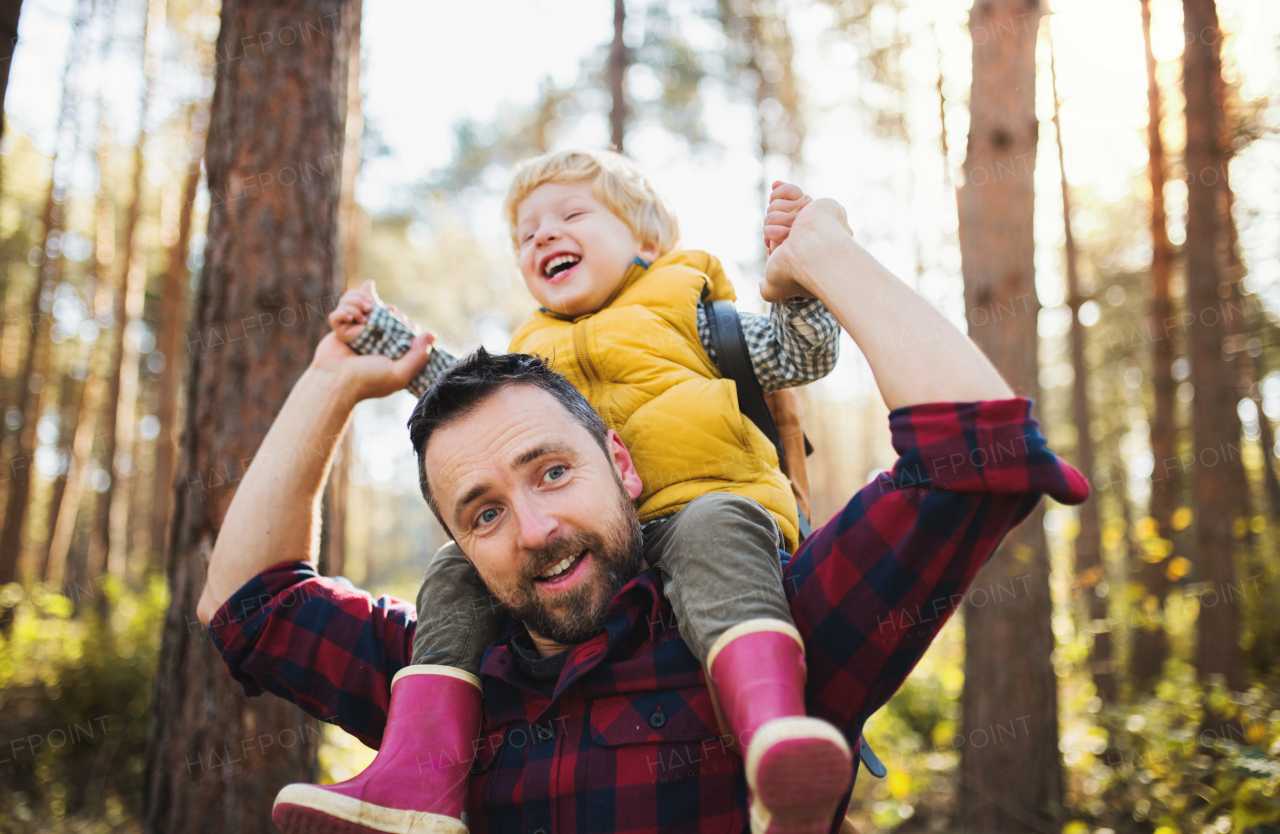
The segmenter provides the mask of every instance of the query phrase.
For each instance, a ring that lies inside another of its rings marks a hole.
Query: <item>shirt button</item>
[[[538,828],[532,833],[535,834],[548,834],[548,832],[543,828]]]
[[[536,725],[536,733],[539,741],[550,741],[554,736],[554,729],[549,721],[546,726]]]
[[[653,728],[660,728],[665,724],[666,719],[659,705],[649,718],[649,722]]]

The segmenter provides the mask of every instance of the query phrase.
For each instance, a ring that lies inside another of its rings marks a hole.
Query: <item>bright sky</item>
[[[859,91],[851,47],[826,33],[831,13],[817,0],[782,0],[797,44],[796,66],[809,107],[805,171],[794,172],[808,191],[844,202],[865,245],[959,322],[963,320],[953,198],[944,185],[936,91],[939,48],[946,84],[951,172],[960,171],[968,122],[965,107],[971,49],[963,5],[952,0],[910,0],[904,24],[914,41],[903,62],[913,88],[908,119],[914,142],[909,150],[872,139],[851,103]],[[453,124],[463,117],[486,121],[504,104],[530,103],[545,76],[565,85],[577,75],[580,60],[612,35],[612,4],[603,0],[496,0],[477,4],[416,0],[366,0],[363,37],[365,112],[392,151],[363,170],[358,197],[374,213],[403,205],[406,187],[449,160]],[[1070,181],[1106,197],[1120,197],[1145,166],[1146,80],[1137,0],[1054,0],[1053,21]],[[757,230],[763,207],[752,112],[713,88],[707,91],[707,123],[719,147],[694,154],[658,129],[640,129],[628,137],[629,148],[678,211],[687,246],[710,250],[726,264],[747,310],[759,305],[753,289],[760,256]],[[73,0],[26,0],[8,96],[11,125],[50,149]],[[1234,35],[1228,46],[1249,98],[1280,91],[1276,46],[1280,37],[1280,4],[1272,0],[1218,0],[1224,23]],[[1278,282],[1277,141],[1274,135],[1237,163],[1245,175],[1235,177],[1241,201],[1271,213],[1241,233],[1249,251],[1253,288],[1267,292]],[[1038,110],[1044,122],[1037,175],[1040,294],[1046,306],[1061,302],[1058,247],[1063,233],[1046,73],[1042,73]],[[137,130],[138,46],[124,36],[141,30],[142,0],[117,0],[116,25],[122,38],[101,78],[114,124],[123,138]],[[1178,59],[1182,40],[1180,0],[1153,0],[1156,50],[1169,96],[1178,96]],[[833,396],[865,395],[871,380],[854,349],[824,390]],[[504,247],[496,200],[481,200],[469,207],[478,234]],[[560,144],[604,145],[606,128],[603,114],[577,125]],[[191,89],[191,77],[172,71],[164,76],[163,111]],[[647,0],[631,0],[630,20],[639,22]],[[1176,216],[1180,193],[1176,182],[1169,193]],[[1175,138],[1181,130],[1166,122],[1166,135]],[[692,0],[676,0],[672,9],[686,8]],[[716,37],[694,28],[692,37]]]

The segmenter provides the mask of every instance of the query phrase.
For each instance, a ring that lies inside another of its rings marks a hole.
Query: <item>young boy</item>
[[[631,162],[617,153],[576,151],[543,155],[519,167],[504,205],[525,284],[542,307],[516,331],[509,350],[542,356],[581,391],[609,428],[619,432],[644,484],[636,503],[648,557],[660,573],[685,643],[706,669],[723,727],[745,757],[754,831],[826,832],[851,778],[850,750],[832,725],[805,715],[803,642],[793,623],[781,582],[779,550],[794,551],[799,540],[796,502],[771,443],[739,410],[734,382],[720,377],[701,300],[735,300],[718,260],[702,251],[675,251],[679,233],[676,218]],[[435,722],[467,723],[467,738],[479,736],[481,658],[506,619],[459,548],[451,542],[432,559],[420,595],[412,664],[395,677],[385,738],[377,759],[363,774],[339,786],[288,786],[277,801],[276,820],[285,831],[462,830],[467,784],[445,774],[423,781],[397,734],[414,734],[417,750]],[[840,327],[818,300],[795,300],[772,307],[769,316],[741,315],[754,371],[766,393],[822,378],[835,364]],[[401,356],[415,333],[411,326],[375,297],[371,283],[344,295],[329,320],[340,338],[358,352]],[[775,183],[766,242],[770,250],[784,240],[795,215],[809,200],[797,187]],[[440,797],[431,815],[388,806],[391,785]],[[455,358],[437,347],[409,389],[419,396]],[[564,662],[538,657],[524,634],[515,645],[552,687]],[[570,559],[546,570],[540,580],[552,583],[576,570]]]

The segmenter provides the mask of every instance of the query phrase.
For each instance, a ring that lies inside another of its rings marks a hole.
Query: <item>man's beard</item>
[[[640,572],[642,563],[640,524],[634,509],[619,481],[617,493],[617,517],[600,532],[580,531],[570,536],[555,540],[547,548],[531,552],[514,587],[498,595],[511,614],[521,620],[530,632],[568,647],[582,642],[603,631],[608,604],[618,590]],[[593,574],[584,578],[571,590],[551,598],[545,597],[537,587],[536,577],[566,557],[576,556],[590,550],[592,565],[583,566]]]

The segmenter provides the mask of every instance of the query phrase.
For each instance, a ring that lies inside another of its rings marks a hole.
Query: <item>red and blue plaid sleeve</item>
[[[411,604],[385,596],[376,599],[339,581],[320,576],[310,562],[288,562],[275,565],[253,578],[223,605],[208,628],[233,678],[242,684],[246,695],[255,696],[265,691],[299,704],[309,714],[342,727],[371,747],[377,747],[384,731],[392,676],[410,661],[417,613]]]
[[[964,403],[933,403],[897,409],[889,414],[893,445],[900,456],[890,473],[883,473],[857,493],[845,508],[808,538],[786,566],[786,585],[796,623],[807,643],[809,713],[837,723],[854,742],[866,718],[893,695],[963,598],[964,593],[1007,533],[1027,518],[1043,494],[1070,505],[1083,502],[1090,492],[1086,478],[1047,449],[1027,399],[1017,399]]]

